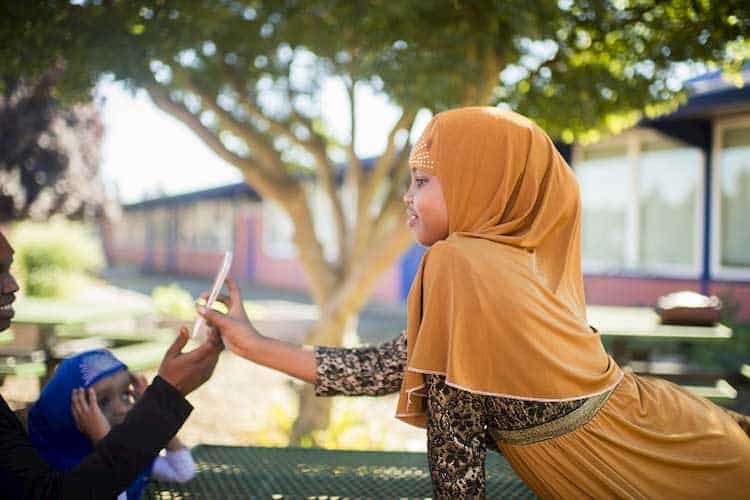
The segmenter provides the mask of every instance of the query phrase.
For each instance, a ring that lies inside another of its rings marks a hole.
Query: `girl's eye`
[[[104,398],[97,401],[100,408],[104,408],[105,406],[109,404],[109,398]]]
[[[426,183],[427,183],[427,179],[421,178],[416,178],[415,181],[415,185],[416,183],[417,187],[420,187]]]

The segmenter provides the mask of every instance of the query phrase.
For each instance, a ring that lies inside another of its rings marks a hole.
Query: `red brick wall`
[[[632,306],[654,306],[660,296],[679,290],[689,290],[700,292],[700,280],[689,280],[631,277],[603,276],[587,275],[584,277],[587,302],[592,304]],[[729,283],[715,282],[710,287],[710,293],[721,296],[731,294],[740,307],[738,314],[738,321],[750,321],[750,282]]]

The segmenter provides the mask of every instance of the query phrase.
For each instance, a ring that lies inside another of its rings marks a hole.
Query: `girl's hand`
[[[253,347],[253,343],[262,338],[250,321],[243,306],[243,302],[237,285],[231,278],[227,278],[225,282],[229,290],[229,295],[218,295],[217,300],[227,306],[229,312],[225,314],[200,306],[196,307],[198,312],[206,320],[210,327],[218,330],[223,342],[228,349],[236,354],[247,358]],[[207,299],[208,293],[202,293],[201,298]]]
[[[108,434],[111,428],[109,423],[101,411],[97,402],[96,394],[93,388],[78,388],[73,390],[71,397],[71,409],[77,427],[79,431],[90,439],[94,444]]]
[[[133,394],[136,401],[140,399],[148,387],[148,383],[146,379],[143,375],[131,373],[130,382],[133,388]]]

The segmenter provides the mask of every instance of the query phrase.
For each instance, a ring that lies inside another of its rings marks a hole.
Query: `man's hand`
[[[95,390],[92,388],[78,388],[73,390],[71,397],[71,410],[78,430],[87,437],[95,444],[110,432],[110,425],[101,411],[98,405]]]
[[[185,396],[208,380],[213,372],[223,345],[217,333],[212,329],[209,333],[207,340],[194,350],[183,354],[182,350],[189,340],[188,328],[182,327],[176,340],[166,352],[159,368],[158,373],[163,379]]]

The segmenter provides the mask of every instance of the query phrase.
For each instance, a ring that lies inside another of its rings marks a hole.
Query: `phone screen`
[[[216,276],[208,298],[205,305],[206,308],[211,308],[223,286],[225,280],[228,274],[233,258],[233,253],[231,250],[225,252],[222,264]],[[191,335],[191,339],[201,343],[206,340],[205,321],[202,316],[198,316],[195,322]]]

